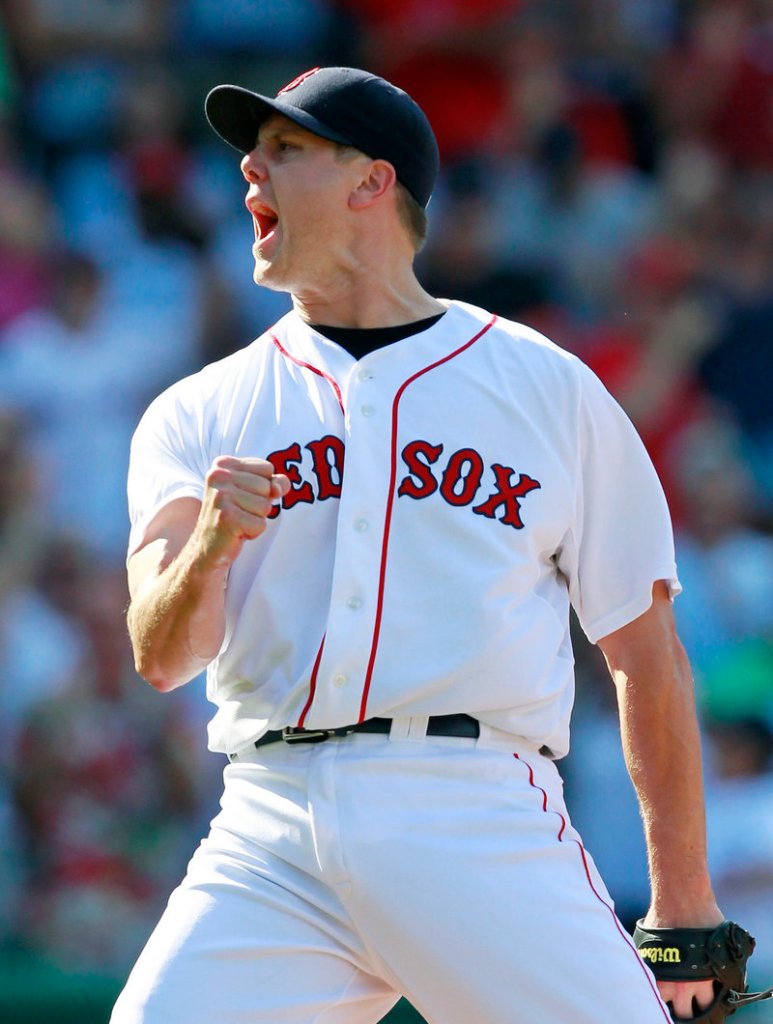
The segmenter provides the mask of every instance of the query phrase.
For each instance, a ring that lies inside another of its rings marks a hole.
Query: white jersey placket
[[[465,323],[456,339],[444,332],[445,344],[430,358],[421,345],[411,345],[412,339],[373,352],[353,366],[343,392],[346,418],[344,478],[340,502],[334,570],[327,632],[312,680],[310,698],[298,723],[310,728],[353,723],[367,719],[370,683],[378,650],[381,607],[387,582],[388,546],[400,540],[390,536],[390,521],[397,483],[397,471],[400,398],[412,381],[474,343],[494,323],[494,317],[470,338]]]
[[[386,516],[390,497],[390,474],[384,471],[391,459],[394,359],[390,365],[389,353],[379,349],[353,365],[344,388],[345,424],[345,461],[336,540],[336,553],[327,630],[307,713],[302,720],[306,727],[359,722],[364,687],[372,650],[376,619]]]

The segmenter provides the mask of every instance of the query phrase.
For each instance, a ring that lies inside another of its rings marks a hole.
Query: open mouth
[[[261,242],[265,241],[273,234],[278,222],[278,217],[272,213],[254,213],[253,215],[256,228],[256,237],[257,241]]]
[[[248,202],[247,205],[253,219],[256,242],[261,243],[266,241],[273,235],[278,223],[278,216],[271,208],[261,203],[259,206],[257,202]]]

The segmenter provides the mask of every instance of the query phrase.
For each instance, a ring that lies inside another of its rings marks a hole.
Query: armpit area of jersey
[[[377,349],[404,339],[427,330],[441,319],[446,313],[439,313],[431,317],[405,324],[379,328],[353,328],[315,324],[308,325],[315,331],[345,348],[357,360]]]

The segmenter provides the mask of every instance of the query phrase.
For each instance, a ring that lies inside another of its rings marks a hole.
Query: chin
[[[255,260],[255,265],[253,273],[253,280],[257,285],[278,291],[287,290],[281,274],[273,264],[258,257]]]

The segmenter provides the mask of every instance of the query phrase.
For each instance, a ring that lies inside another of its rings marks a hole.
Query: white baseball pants
[[[424,738],[414,719],[397,719],[390,736],[357,734],[316,744],[290,745],[279,742],[248,753],[226,767],[222,808],[138,961],[113,1011],[113,1024],[376,1024],[403,993],[430,1024],[671,1024],[651,976],[613,912],[611,901],[592,861],[569,822],[555,765],[524,743],[513,753],[513,740],[483,726],[480,739]]]

